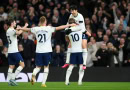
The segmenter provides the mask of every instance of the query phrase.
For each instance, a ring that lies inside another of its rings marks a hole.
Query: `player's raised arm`
[[[31,30],[31,28],[26,28],[22,27],[24,28],[18,27],[15,29],[20,30],[27,32]]]
[[[25,24],[22,28],[19,26],[17,26],[16,31],[16,35],[18,35],[22,34],[23,30],[22,29],[23,27],[23,29],[28,27],[28,23],[25,23]]]
[[[32,29],[30,28],[23,28],[19,29],[22,30],[26,32],[30,31]]]
[[[25,25],[23,27],[17,26],[16,30],[20,30],[19,31],[21,30],[26,32],[31,30],[31,28],[26,28],[28,27],[28,23],[25,23]]]
[[[21,30],[16,30],[16,35],[18,35],[22,34],[23,31]]]
[[[72,26],[76,26],[76,24],[66,24],[68,25],[64,25],[56,27],[56,30],[61,30]]]

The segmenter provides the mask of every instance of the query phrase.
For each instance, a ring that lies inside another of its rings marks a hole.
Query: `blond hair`
[[[39,20],[39,25],[41,25],[45,23],[46,19],[46,17],[45,16],[41,16]]]
[[[75,19],[71,18],[68,20],[69,24],[76,23]]]

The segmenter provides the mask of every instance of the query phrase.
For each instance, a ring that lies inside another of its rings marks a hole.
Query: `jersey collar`
[[[78,16],[78,12],[76,16],[73,16],[76,18]]]

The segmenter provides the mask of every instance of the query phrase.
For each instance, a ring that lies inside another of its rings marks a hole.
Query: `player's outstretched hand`
[[[28,22],[27,24],[26,22],[24,26],[25,28],[29,26]]]

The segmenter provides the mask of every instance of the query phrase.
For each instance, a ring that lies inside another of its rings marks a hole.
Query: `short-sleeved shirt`
[[[31,28],[31,32],[35,34],[36,36],[37,44],[36,49],[36,53],[43,53],[52,52],[51,38],[53,32],[55,32],[55,27],[47,26],[43,26],[39,27],[35,27]]]
[[[73,16],[72,13],[69,18],[74,18],[77,24],[79,24],[79,25],[82,29],[81,30],[83,33],[86,29],[85,26],[84,19],[82,15],[83,14],[78,13],[78,15],[77,16]]]
[[[12,29],[14,28],[9,28],[6,33],[6,34],[8,41],[9,45],[8,49],[8,53],[14,53],[18,52],[18,43],[17,39],[16,30]]]

